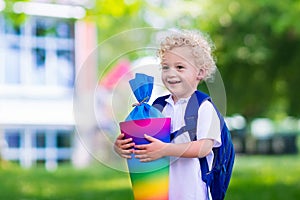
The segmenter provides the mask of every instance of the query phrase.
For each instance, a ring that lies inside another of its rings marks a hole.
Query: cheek
[[[164,84],[165,84],[165,76],[163,72],[161,75],[161,79]]]
[[[162,71],[161,76],[162,82],[165,78],[166,80],[166,74],[167,73],[163,72]]]

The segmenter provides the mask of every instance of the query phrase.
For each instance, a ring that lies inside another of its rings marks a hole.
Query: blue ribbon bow
[[[138,103],[133,104],[134,108],[127,117],[126,121],[142,119],[153,118],[162,118],[164,117],[161,112],[152,106],[151,106],[146,102],[148,102],[150,98],[152,93],[153,87],[154,77],[139,73],[136,73],[135,78],[129,81],[129,83],[134,94],[138,102]]]

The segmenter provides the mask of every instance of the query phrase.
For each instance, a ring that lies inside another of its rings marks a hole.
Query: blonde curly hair
[[[158,51],[158,57],[162,60],[165,52],[171,50],[176,47],[191,47],[192,53],[195,59],[195,63],[198,68],[206,70],[206,75],[204,78],[204,80],[212,79],[214,74],[216,70],[216,66],[214,56],[213,58],[212,52],[216,49],[209,37],[203,33],[198,31],[192,30],[178,30],[172,31],[169,35],[164,37],[160,44],[160,47]]]

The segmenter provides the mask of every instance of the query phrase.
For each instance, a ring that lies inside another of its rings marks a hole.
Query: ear
[[[201,81],[202,80],[205,78],[206,74],[206,70],[202,68],[199,70],[199,72],[197,76],[197,80]]]

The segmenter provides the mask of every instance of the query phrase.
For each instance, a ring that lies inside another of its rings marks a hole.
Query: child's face
[[[191,53],[191,49],[188,47],[177,47],[165,52],[161,63],[162,67],[162,80],[167,89],[170,91],[173,96],[175,102],[181,98],[185,98],[190,97],[197,88],[199,82],[203,77],[203,70],[198,69],[195,65],[194,59]]]

